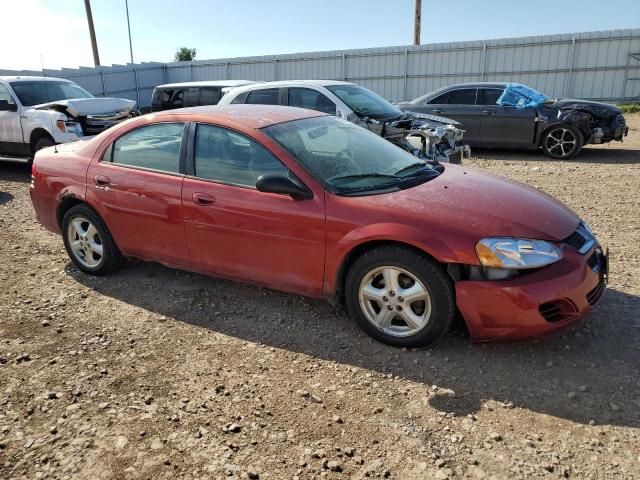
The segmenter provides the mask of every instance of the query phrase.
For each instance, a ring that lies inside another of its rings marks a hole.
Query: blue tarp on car
[[[524,108],[537,107],[545,101],[547,97],[541,93],[531,88],[521,84],[513,83],[509,83],[495,104],[506,106],[512,106],[518,108]]]

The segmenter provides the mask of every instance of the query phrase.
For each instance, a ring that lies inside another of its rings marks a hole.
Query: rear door
[[[182,214],[182,188],[186,139],[184,122],[146,125],[128,132],[114,141],[99,158],[93,158],[87,174],[87,199],[97,210],[106,223],[120,249],[125,253],[174,265],[188,265],[189,258]]]
[[[322,292],[325,248],[324,235],[324,196],[322,190],[309,200],[295,200],[288,196],[260,192],[254,187],[257,177],[266,173],[286,173],[290,170],[260,143],[236,131],[209,124],[198,124],[192,135],[190,151],[190,175],[185,178],[182,195],[185,226],[193,265],[201,271],[259,283],[278,289],[318,295]]]
[[[519,109],[515,107],[497,105],[496,102],[505,89],[498,88],[480,88],[478,92],[478,103],[481,108],[482,114],[480,127],[481,145],[485,147],[514,147],[531,146],[534,142],[536,110],[532,108],[523,108]]]
[[[432,114],[441,116],[455,120],[462,124],[462,129],[465,130],[463,141],[467,144],[472,145],[478,145],[480,141],[480,130],[481,108],[476,105],[477,88],[461,88],[448,91],[426,103],[421,111]]]

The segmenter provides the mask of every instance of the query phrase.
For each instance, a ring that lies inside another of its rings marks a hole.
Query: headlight
[[[79,137],[83,137],[82,125],[78,122],[70,121],[66,121],[65,124],[67,133],[74,134]]]
[[[554,245],[545,241],[514,238],[486,238],[479,241],[476,245],[476,252],[481,264],[486,267],[491,267],[509,269],[523,269],[541,267],[556,262],[562,258],[562,251]]]
[[[82,138],[83,132],[81,124],[79,122],[58,120],[56,123],[57,128],[63,133],[72,134]]]

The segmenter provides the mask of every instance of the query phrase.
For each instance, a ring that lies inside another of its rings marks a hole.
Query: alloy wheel
[[[87,268],[94,269],[100,266],[103,259],[103,243],[99,233],[95,226],[87,218],[80,216],[76,216],[69,222],[67,230],[67,239],[72,252],[77,261]]]
[[[577,144],[577,140],[574,134],[571,130],[564,128],[556,128],[547,134],[545,141],[545,146],[548,152],[555,155],[563,157],[570,155],[575,149]]]
[[[378,329],[389,335],[397,337],[404,337],[414,335],[423,329],[428,323],[432,312],[431,298],[426,287],[416,276],[404,269],[393,266],[382,266],[372,270],[365,275],[360,283],[358,295],[360,306],[367,320]]]

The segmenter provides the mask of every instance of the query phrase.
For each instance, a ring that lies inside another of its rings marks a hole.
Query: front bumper
[[[474,341],[497,341],[516,340],[546,335],[567,327],[585,316],[598,303],[605,289],[608,272],[608,259],[601,246],[597,245],[583,256],[569,247],[565,246],[562,260],[545,268],[510,280],[494,281],[457,281],[456,286],[457,305],[467,324],[471,336]]]

